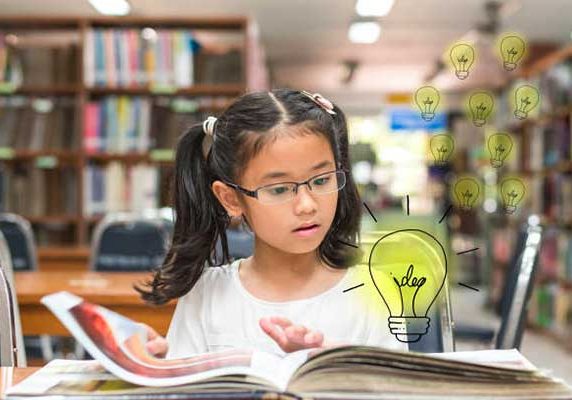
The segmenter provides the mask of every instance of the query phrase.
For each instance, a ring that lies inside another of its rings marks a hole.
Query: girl
[[[401,349],[405,346],[389,334],[384,307],[358,301],[361,290],[343,291],[362,282],[352,267],[362,259],[362,253],[358,248],[361,211],[361,202],[351,175],[346,120],[341,110],[320,95],[285,89],[246,94],[229,106],[218,119],[210,117],[202,124],[191,127],[181,138],[177,148],[175,167],[174,204],[176,219],[173,240],[164,263],[156,272],[148,290],[141,290],[143,299],[154,304],[163,304],[172,299],[179,299],[165,340],[151,331],[148,349],[156,355],[168,350],[167,358],[176,358],[234,347],[254,347],[260,350],[281,353],[339,343],[366,344]],[[253,232],[255,239],[253,255],[230,262],[225,232],[232,218],[239,218]],[[220,236],[223,246],[223,266],[215,267],[215,245]]]

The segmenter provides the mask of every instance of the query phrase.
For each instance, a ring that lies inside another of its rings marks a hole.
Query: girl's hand
[[[140,324],[145,328],[147,332],[147,338],[148,340],[145,344],[147,351],[155,357],[164,358],[168,350],[168,344],[167,340],[158,334],[154,329],[149,326],[145,324]]]
[[[287,319],[279,316],[260,318],[259,324],[263,331],[273,339],[280,347],[284,352],[292,352],[304,349],[321,347],[324,342],[323,334],[318,331],[313,331],[301,325],[295,325]]]

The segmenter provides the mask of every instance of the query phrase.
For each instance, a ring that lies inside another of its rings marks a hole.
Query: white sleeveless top
[[[208,267],[191,291],[179,299],[166,338],[170,346],[166,358],[180,358],[199,353],[218,351],[230,348],[255,348],[262,351],[283,355],[282,349],[259,327],[259,319],[268,316],[284,316],[292,322],[323,333],[325,343],[340,342],[377,346],[398,350],[407,350],[407,345],[398,341],[388,330],[388,312],[381,298],[375,300],[364,301],[365,292],[371,297],[373,283],[365,281],[363,273],[357,273],[361,266],[350,267],[340,281],[328,290],[310,298],[283,302],[271,302],[256,298],[243,287],[238,272],[240,258],[230,264],[220,267]],[[362,283],[363,286],[344,292],[344,291]]]

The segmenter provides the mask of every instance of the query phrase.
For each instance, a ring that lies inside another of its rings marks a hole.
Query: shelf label
[[[155,94],[172,94],[176,92],[177,91],[177,87],[173,85],[163,84],[154,84],[150,86],[150,91]]]
[[[5,147],[0,147],[0,159],[3,160],[9,160],[14,158],[14,150],[13,148]]]
[[[174,112],[179,113],[192,113],[198,111],[199,107],[199,103],[195,100],[191,100],[183,98],[175,98],[172,102],[171,107]]]
[[[15,83],[11,82],[0,82],[0,93],[7,94],[9,94],[15,92],[17,88],[17,86]]]
[[[150,151],[150,159],[153,161],[173,161],[174,159],[174,150],[172,149],[155,149]]]
[[[40,156],[35,159],[35,163],[37,168],[48,169],[52,169],[58,166],[58,158],[54,156]]]

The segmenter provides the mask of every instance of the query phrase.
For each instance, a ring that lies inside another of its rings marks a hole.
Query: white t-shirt
[[[350,267],[340,281],[330,289],[310,298],[284,302],[272,302],[259,299],[255,297],[243,287],[238,274],[239,264],[242,259],[238,259],[230,264],[220,267],[208,267],[191,291],[179,299],[166,337],[169,347],[166,358],[180,358],[199,353],[218,351],[230,348],[251,348],[283,355],[283,350],[259,327],[259,320],[266,316],[284,316],[292,322],[323,333],[325,342],[342,342],[376,346],[399,350],[407,350],[407,345],[398,341],[388,330],[388,312],[380,297],[378,301],[364,301],[364,286],[348,291],[343,291],[363,283],[367,287],[363,274],[358,273],[358,267]]]

